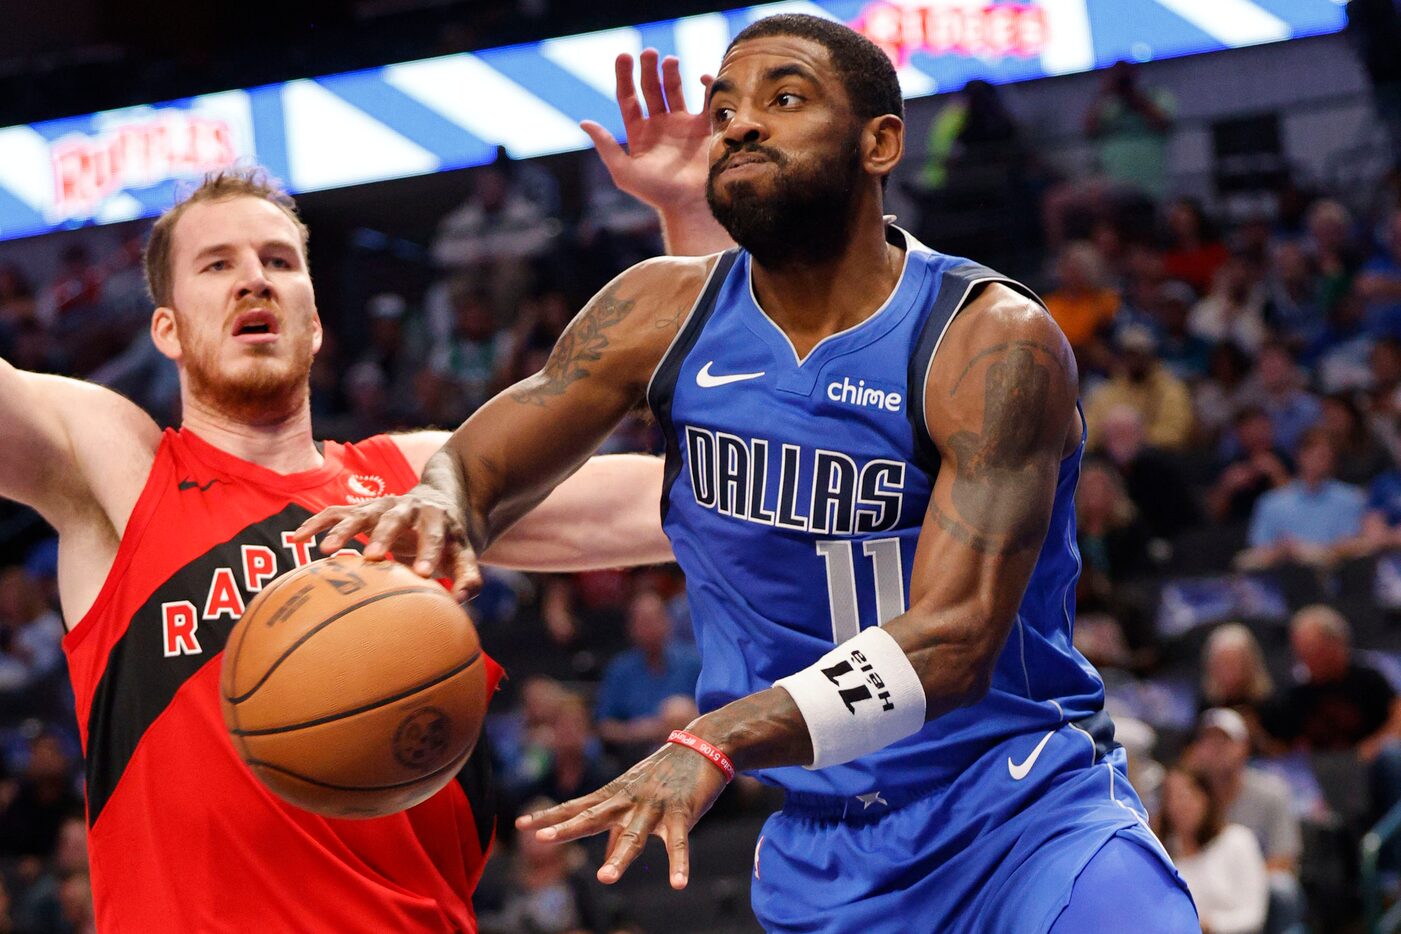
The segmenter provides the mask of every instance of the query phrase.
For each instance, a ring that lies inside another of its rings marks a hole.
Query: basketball
[[[367,561],[355,554],[341,554],[305,565],[275,580],[252,600],[229,638],[222,668],[221,707],[237,753],[264,785],[288,802],[328,817],[369,818],[398,812],[432,796],[457,774],[477,742],[487,705],[485,667],[475,627],[462,607],[438,584],[393,561]]]

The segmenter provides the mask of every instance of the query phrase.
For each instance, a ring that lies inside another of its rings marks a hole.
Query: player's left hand
[[[714,802],[727,783],[722,772],[705,757],[683,746],[668,744],[598,791],[556,806],[520,817],[515,824],[520,830],[535,830],[538,839],[550,842],[566,842],[609,830],[610,838],[604,863],[596,873],[599,881],[608,885],[617,882],[643,849],[649,836],[656,835],[666,844],[672,888],[684,889],[689,877],[689,831]]]

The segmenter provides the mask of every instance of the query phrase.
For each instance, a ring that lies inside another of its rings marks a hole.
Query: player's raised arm
[[[724,784],[723,772],[801,765],[816,768],[839,764],[874,752],[919,730],[927,720],[984,697],[1048,529],[1061,460],[1078,445],[1077,378],[1068,343],[1044,310],[1004,286],[994,285],[953,320],[925,394],[926,426],[943,459],[916,551],[909,611],[880,627],[868,628],[801,672],[699,718],[687,729],[706,755],[668,745],[595,793],[521,819],[518,826],[534,829],[546,840],[566,841],[610,829],[616,831],[598,878],[606,883],[618,880],[652,833],[667,840],[675,888],[685,886],[689,871],[686,832],[706,812]]]
[[[454,591],[464,596],[481,584],[475,558],[585,461],[627,413],[642,403],[648,380],[701,291],[714,258],[663,258],[644,262],[621,274],[591,300],[563,333],[542,370],[493,398],[474,414],[427,463],[420,485],[404,496],[379,499],[356,507],[335,507],[307,521],[296,534],[303,539],[323,529],[331,529],[321,540],[321,549],[330,554],[357,533],[372,533],[365,555],[378,558],[390,550],[416,555],[414,569],[427,576],[440,568],[455,580]]]
[[[631,55],[621,53],[616,60],[617,101],[626,131],[626,151],[601,124],[585,120],[579,125],[590,137],[616,186],[656,210],[660,218],[667,252],[673,255],[703,255],[726,250],[734,243],[713,216],[704,193],[709,166],[707,151],[711,130],[704,106],[696,113],[687,112],[678,58],[668,56],[660,61],[657,50],[646,49],[640,55],[640,80],[646,112],[638,98]],[[703,89],[708,89],[713,77],[702,77]]]
[[[125,398],[101,386],[62,377],[19,370],[0,359],[0,495],[32,507],[62,533],[71,520],[101,509],[118,535],[137,498],[160,437],[159,429],[146,413]]]

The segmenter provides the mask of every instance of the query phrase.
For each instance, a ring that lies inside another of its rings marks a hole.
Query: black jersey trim
[[[681,462],[678,438],[671,416],[672,405],[682,363],[694,346],[705,324],[714,313],[719,293],[739,256],[739,248],[731,248],[718,258],[698,299],[656,368],[647,390],[647,402],[663,431],[665,442],[665,457],[664,480],[660,506],[663,523],[667,516],[671,488],[680,472]]]
[[[987,267],[970,262],[944,270],[936,295],[918,335],[907,369],[907,399],[906,413],[914,434],[916,463],[930,478],[936,474],[940,465],[940,454],[928,432],[925,405],[927,383],[935,355],[954,317],[974,299],[987,284],[998,283],[1008,286],[1043,306],[1042,300],[1030,288]]]
[[[245,604],[254,596],[244,590],[239,571],[242,545],[263,544],[285,555],[280,533],[298,528],[313,513],[301,505],[290,504],[280,511],[240,530],[185,564],[167,579],[132,614],[127,630],[112,645],[101,677],[94,691],[87,720],[86,779],[89,827],[95,826],[148,729],[169,707],[176,694],[190,678],[219,657],[237,620],[224,616],[211,620],[200,618],[196,635],[201,651],[194,655],[163,656],[164,623],[161,604],[184,601],[201,606],[217,568],[231,568]]]

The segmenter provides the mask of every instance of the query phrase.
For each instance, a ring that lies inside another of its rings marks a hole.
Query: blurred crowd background
[[[981,84],[911,104],[908,154],[890,189],[893,214],[934,249],[973,257],[1031,283],[1072,342],[1080,367],[1090,449],[1077,495],[1082,570],[1075,641],[1100,671],[1137,786],[1213,932],[1362,930],[1361,837],[1401,800],[1401,176],[1401,11],[1392,0],[1352,0],[1347,34],[1305,42],[1319,68],[1356,76],[1350,90],[1310,107],[1366,113],[1360,130],[1309,144],[1329,157],[1302,165],[1292,157],[1288,114],[1254,112],[1193,119],[1195,97],[1231,97],[1229,60],[1269,54],[1257,49],[1140,67],[1122,63],[1057,91],[1076,131],[1048,134],[1025,89]],[[662,249],[653,213],[616,190],[588,152],[477,169],[302,198],[327,339],[311,376],[317,434],[349,441],[391,429],[456,425],[492,394],[536,370],[580,303],[619,270]],[[614,890],[592,881],[598,846],[546,847],[512,833],[510,817],[544,799],[560,801],[597,788],[693,717],[697,665],[680,571],[665,568],[546,577],[493,571],[473,609],[487,647],[509,672],[486,729],[501,793],[497,853],[477,898],[484,932],[752,931],[747,905],[752,846],[775,795],[750,780],[737,782],[697,830],[692,888],[673,894],[655,850]],[[701,2],[614,3],[606,14],[544,0],[468,3],[323,2],[270,37],[248,9],[175,29],[165,3],[126,5],[95,41],[16,54],[0,66],[0,125],[707,9]],[[90,931],[77,733],[64,669],[52,533],[33,512],[0,502],[0,933]],[[136,223],[0,244],[0,356],[23,369],[77,375],[125,392],[165,425],[179,424],[177,376],[145,336],[150,309],[139,266],[146,224]],[[637,416],[606,442],[605,451],[661,451],[656,426]],[[1401,857],[1383,849],[1374,891],[1395,899]],[[1187,135],[1210,142],[1210,157],[1194,163],[1182,144]]]

